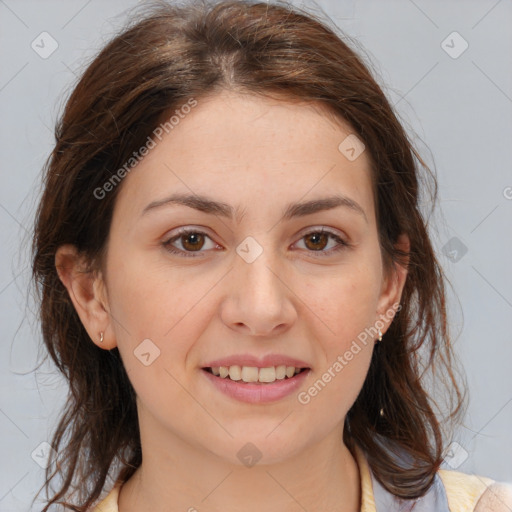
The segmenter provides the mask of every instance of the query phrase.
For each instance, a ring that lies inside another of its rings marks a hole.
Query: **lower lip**
[[[234,381],[228,378],[222,378],[214,375],[208,371],[201,369],[202,372],[218,390],[235,399],[243,402],[255,404],[268,403],[277,401],[295,392],[300,387],[311,370],[305,370],[297,374],[293,377],[275,381],[272,383],[242,383],[239,381]]]

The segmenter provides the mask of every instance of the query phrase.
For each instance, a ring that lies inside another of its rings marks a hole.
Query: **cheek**
[[[376,315],[380,290],[380,275],[378,265],[362,263],[340,267],[328,275],[308,281],[301,293],[306,298],[305,302],[309,309],[309,314],[325,335],[321,337],[325,349],[330,352],[331,350],[344,351],[353,339],[373,325],[376,320]]]
[[[132,256],[122,260],[112,253],[109,274],[109,292],[116,331],[122,339],[129,337],[132,344],[145,338],[155,339],[160,343],[172,338],[175,333],[183,330],[185,325],[190,328],[189,322],[193,316],[197,323],[196,309],[212,287],[219,278],[200,271],[199,267],[186,270],[177,266],[170,266],[158,255],[153,259],[131,250]]]
[[[170,418],[175,410],[180,410],[181,420],[187,424],[187,416],[193,416],[195,410],[189,394],[183,386],[186,381],[187,361],[193,343],[203,329],[203,317],[200,313],[204,298],[214,283],[213,276],[190,280],[186,273],[176,268],[170,270],[158,264],[152,265],[138,257],[125,258],[122,262],[112,253],[109,275],[109,298],[111,305],[112,323],[125,369],[139,399],[138,405],[151,409],[151,415]]]
[[[134,250],[126,252],[132,256],[122,260],[112,251],[109,272],[109,299],[111,304],[112,320],[119,350],[127,373],[137,394],[145,405],[153,404],[154,408],[169,412],[166,407],[190,407],[190,395],[181,387],[197,368],[197,359],[194,352],[194,345],[208,327],[216,304],[211,302],[213,296],[211,292],[223,277],[226,271],[215,272],[199,266],[183,269],[159,260],[138,256]]]
[[[356,399],[366,379],[374,347],[374,337],[369,329],[375,321],[375,309],[377,304],[375,286],[371,279],[364,277],[359,280],[353,274],[350,279],[331,280],[328,292],[322,295],[320,289],[310,289],[310,297],[314,298],[315,312],[320,318],[317,332],[312,332],[312,339],[316,340],[316,360],[320,362],[305,385],[305,389],[298,397],[298,402],[304,406],[304,414],[324,419],[328,410],[330,426],[342,421]]]
[[[326,409],[332,407],[333,419],[341,421],[352,405],[364,383],[372,356],[375,336],[370,329],[376,321],[376,312],[380,287],[380,276],[377,266],[360,264],[336,272],[328,279],[315,280],[308,284],[307,301],[309,318],[316,326],[316,332],[311,333],[312,339],[316,340],[317,359],[319,364],[307,385],[305,392],[299,402],[304,404],[309,414],[324,415]]]

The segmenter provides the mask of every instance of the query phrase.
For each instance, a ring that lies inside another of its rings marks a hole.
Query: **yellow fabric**
[[[118,499],[119,491],[121,487],[122,483],[117,483],[106,497],[94,508],[93,508],[92,512],[118,512]]]
[[[446,490],[449,507],[451,512],[460,512],[473,511],[477,503],[481,496],[494,481],[488,478],[472,475],[450,470],[439,470],[439,474]]]
[[[355,457],[359,469],[361,489],[361,507],[360,512],[376,512],[376,507],[374,499],[373,490],[369,466],[363,453],[359,447],[355,446]]]
[[[451,512],[472,512],[483,493],[494,481],[488,478],[476,476],[449,470],[440,470],[439,474],[446,490],[449,506]],[[361,505],[360,512],[376,512],[376,507],[374,498],[369,466],[363,453],[360,449],[356,447],[355,453],[360,475],[361,487]],[[118,512],[118,497],[121,483],[117,483],[110,492],[96,507],[92,509],[92,512]]]

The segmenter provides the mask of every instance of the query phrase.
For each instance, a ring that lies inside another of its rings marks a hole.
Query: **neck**
[[[163,436],[148,435],[141,424],[141,434],[143,462],[136,472],[122,487],[118,498],[119,512],[173,511],[204,512],[214,511],[233,512],[241,510],[248,512],[295,512],[301,510],[312,512],[334,511],[357,512],[360,508],[360,481],[357,463],[342,441],[343,429],[335,429],[322,439],[285,459],[272,464],[256,464],[250,467],[233,463],[207,450],[193,446],[166,431],[165,442]]]

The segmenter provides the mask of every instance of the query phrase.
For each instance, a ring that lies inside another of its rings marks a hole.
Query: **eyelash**
[[[174,248],[171,244],[185,235],[196,234],[204,235],[211,239],[206,233],[196,229],[184,228],[171,238],[167,240],[162,244],[166,250],[173,254],[179,255],[185,257],[201,257],[194,254],[195,252],[199,253],[205,251],[185,251]],[[331,255],[351,246],[351,245],[336,234],[330,231],[322,229],[317,230],[313,230],[303,235],[300,240],[312,234],[320,234],[324,233],[328,235],[338,243],[339,245],[327,251],[322,250],[320,251],[308,251],[319,257],[325,257]]]

